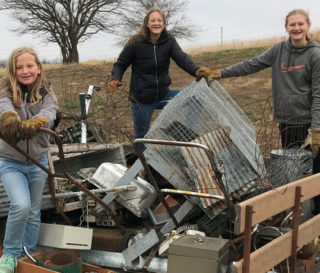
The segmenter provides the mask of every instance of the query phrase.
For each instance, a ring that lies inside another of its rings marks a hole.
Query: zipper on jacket
[[[29,117],[27,109],[27,98],[28,94],[27,91],[24,95],[24,107],[26,114],[26,118],[28,121]],[[27,138],[27,154],[29,154],[29,141]],[[30,159],[26,159],[27,163],[29,160]]]
[[[157,63],[156,50],[156,46],[154,43],[154,56],[156,68],[155,72],[156,88],[156,96],[158,102],[159,90],[159,84],[157,74]]]

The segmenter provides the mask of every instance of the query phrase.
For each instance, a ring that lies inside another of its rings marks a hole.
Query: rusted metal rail
[[[54,138],[59,150],[58,154],[63,171],[62,173],[52,173],[50,169],[47,168],[40,163],[35,159],[18,147],[15,146],[8,143],[11,146],[17,151],[23,155],[29,160],[35,164],[44,171],[48,174],[48,181],[52,181],[54,177],[61,178],[66,178],[74,184],[81,190],[91,197],[105,209],[113,218],[117,226],[121,228],[121,224],[117,216],[113,212],[111,208],[105,202],[92,192],[89,190],[68,173],[66,169],[66,164],[64,155],[62,142],[59,135],[51,130],[50,129],[41,127],[39,130],[40,131],[47,133]],[[53,189],[52,190],[52,185],[48,185],[51,190],[52,198],[55,199],[55,193]]]

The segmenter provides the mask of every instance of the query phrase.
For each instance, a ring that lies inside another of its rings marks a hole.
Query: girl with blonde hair
[[[296,9],[291,11],[286,15],[285,22],[285,29],[289,36],[287,40],[274,45],[258,56],[252,58],[238,63],[222,69],[218,69],[210,72],[206,71],[200,71],[198,76],[202,76],[210,80],[230,77],[245,76],[257,72],[268,67],[272,67],[272,88],[274,111],[274,120],[279,123],[280,135],[283,148],[305,148],[310,146],[313,156],[313,173],[320,173],[320,154],[318,153],[320,145],[320,44],[310,39],[309,32],[311,25],[310,19],[308,13],[302,9]],[[314,198],[314,214],[320,213],[320,197]]]
[[[3,244],[3,255],[0,260],[0,273],[13,273],[17,264],[17,258],[24,255],[23,249],[24,245],[30,253],[34,252],[37,244],[40,225],[40,214],[42,195],[48,174],[33,163],[29,161],[11,146],[15,145],[48,168],[48,162],[46,153],[49,149],[49,136],[43,132],[37,132],[40,127],[52,128],[58,109],[57,101],[54,94],[49,88],[43,72],[42,66],[36,53],[32,48],[22,47],[14,50],[9,58],[5,77],[2,81],[2,87],[0,92],[0,179],[8,196],[10,205]]]

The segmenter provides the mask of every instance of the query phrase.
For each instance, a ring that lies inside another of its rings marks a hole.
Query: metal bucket
[[[312,152],[301,149],[277,149],[271,151],[270,164],[268,171],[268,174],[270,183],[277,187],[297,180],[312,175]]]

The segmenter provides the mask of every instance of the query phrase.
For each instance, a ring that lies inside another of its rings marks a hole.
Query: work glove
[[[305,140],[301,147],[302,148],[304,149],[309,146],[311,147],[313,159],[314,158],[318,155],[318,153],[320,145],[320,128],[315,128],[313,129],[308,129],[308,135]]]
[[[121,87],[121,82],[118,80],[111,80],[109,83],[109,84],[107,88],[108,93],[114,93],[117,89],[120,85]]]
[[[30,120],[25,120],[21,122],[20,131],[21,139],[23,139],[24,140],[33,138],[33,137],[37,132],[40,127],[45,127],[45,126],[47,122],[46,118],[41,117]]]
[[[11,145],[15,145],[21,140],[20,135],[19,129],[20,125],[21,124],[19,115],[16,112],[12,111],[6,111],[8,112],[4,112],[1,116],[1,121],[0,130],[1,138]]]
[[[220,79],[221,77],[221,73],[219,69],[213,70],[208,69],[210,68],[204,67],[200,67],[195,73],[197,80],[199,80],[203,77],[205,78],[208,84],[210,84],[213,80]]]

